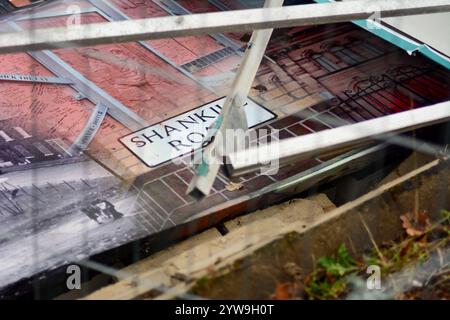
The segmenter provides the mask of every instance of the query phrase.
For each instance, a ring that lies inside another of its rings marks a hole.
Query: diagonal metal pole
[[[193,160],[199,165],[196,168],[196,174],[193,178],[188,188],[187,193],[197,198],[201,198],[209,194],[222,162],[222,157],[224,157],[230,147],[240,149],[245,141],[240,140],[246,138],[238,134],[247,131],[247,121],[244,110],[245,104],[252,84],[273,31],[273,29],[264,29],[254,31],[246,50],[239,69],[223,107],[221,114],[210,130],[210,138],[214,138],[210,144],[203,150],[196,154],[200,156]],[[266,0],[264,7],[267,8],[282,6],[284,0]]]
[[[411,110],[353,124],[288,139],[237,151],[228,154],[226,162],[228,173],[232,176],[237,176],[266,167],[274,162],[280,166],[298,161],[341,150],[358,147],[378,141],[385,141],[389,143],[407,147],[404,139],[396,134],[447,121],[450,119],[450,102],[442,102],[434,105]],[[441,152],[436,149],[435,153]]]

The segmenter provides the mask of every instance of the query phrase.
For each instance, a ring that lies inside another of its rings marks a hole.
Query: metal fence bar
[[[363,19],[369,19],[375,10],[384,17],[390,17],[450,11],[450,0],[417,0],[413,2],[408,0],[381,0],[376,2],[367,0],[360,1],[349,1],[332,3],[299,5],[277,8],[264,8],[175,16],[153,18],[105,23],[100,23],[41,29],[4,34],[0,34],[0,53],[5,53],[40,50],[64,47],[71,47],[135,41],[226,32],[240,32],[261,29],[278,28],[307,25],[315,25]]]
[[[281,165],[293,162],[346,148],[360,146],[379,140],[394,143],[398,143],[395,134],[427,126],[433,124],[444,122],[450,119],[450,102],[444,102],[430,106],[385,116],[378,118],[340,127],[298,137],[286,139],[268,144],[237,151],[229,154],[227,161],[227,169],[231,176],[244,174],[261,168],[275,162]]]
[[[273,29],[255,30],[248,44],[238,72],[235,78],[230,91],[224,103],[220,116],[214,126],[210,131],[211,136],[216,135],[224,139],[214,139],[204,150],[199,152],[202,155],[200,163],[196,168],[196,173],[188,186],[187,193],[194,197],[199,198],[209,195],[211,189],[222,164],[219,158],[226,155],[228,142],[223,144],[226,138],[228,130],[248,130],[247,121],[244,110],[245,105],[248,95],[273,31]],[[265,7],[268,8],[282,6],[284,0],[265,0]],[[245,141],[240,141],[239,137],[236,137],[238,147],[245,145]]]

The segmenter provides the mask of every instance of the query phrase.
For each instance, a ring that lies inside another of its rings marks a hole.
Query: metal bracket
[[[90,143],[99,129],[106,115],[108,108],[101,104],[96,105],[91,114],[83,129],[78,136],[75,141],[67,151],[69,153],[73,155],[78,154],[76,153],[81,153],[87,149]]]
[[[5,74],[1,73],[0,76],[0,81],[29,82],[38,83],[57,84],[61,84],[72,85],[73,83],[71,80],[59,77],[45,76],[32,75],[14,74]]]

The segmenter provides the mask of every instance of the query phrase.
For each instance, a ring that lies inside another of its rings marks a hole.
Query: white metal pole
[[[220,116],[212,129],[211,135],[217,136],[204,150],[199,152],[200,157],[198,166],[196,168],[196,174],[193,178],[188,188],[187,193],[199,198],[208,195],[216,178],[220,167],[223,163],[222,158],[230,147],[235,148],[242,148],[245,142],[240,139],[246,139],[244,135],[240,136],[239,133],[244,133],[247,129],[247,122],[244,110],[245,105],[250,89],[255,77],[272,33],[273,29],[255,30],[248,44],[238,72],[233,82],[231,90],[226,99]],[[282,6],[284,0],[266,0],[264,8],[269,8],[277,6]],[[230,141],[230,135],[233,141]]]
[[[396,142],[394,134],[423,127],[433,124],[448,121],[450,117],[450,102],[444,102],[430,106],[403,112],[336,128],[279,141],[230,153],[227,158],[227,169],[231,176],[236,176],[266,167],[272,163],[278,163],[282,165],[321,155],[344,148],[359,146],[376,141]]]
[[[360,19],[369,19],[376,10],[383,18],[410,15],[450,11],[450,0],[377,0],[362,0],[315,4],[298,5],[278,8],[264,8],[206,13],[189,15],[152,18],[81,25],[75,25],[64,27],[38,29],[13,33],[0,34],[0,53],[6,53],[92,45],[135,41],[227,32],[240,32],[261,29],[278,28],[307,25],[314,25],[348,21]]]

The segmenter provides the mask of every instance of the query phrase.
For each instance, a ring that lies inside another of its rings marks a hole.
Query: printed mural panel
[[[206,213],[220,213],[233,200],[245,201],[258,196],[261,189],[271,186],[321,163],[322,159],[312,159],[281,168],[275,175],[248,174],[237,180],[244,187],[233,191],[227,190],[228,179],[220,172],[210,196],[200,201],[185,195],[186,188],[193,175],[186,154],[150,168],[118,140],[133,132],[107,114],[85,153],[73,152],[73,145],[86,126],[96,105],[70,84],[56,84],[28,81],[11,81],[11,75],[26,75],[63,78],[26,53],[0,55],[0,107],[0,275],[0,288],[6,288],[19,280],[151,235]],[[449,71],[421,56],[412,56],[349,23],[276,30],[273,36],[252,88],[250,97],[258,106],[276,116],[252,129],[264,128],[265,135],[257,138],[266,141],[308,134],[348,123],[362,121],[447,100],[450,95]],[[145,41],[146,46],[136,43],[116,44],[82,48],[53,50],[56,56],[99,88],[146,120],[149,126],[186,114],[225,95],[241,58],[239,54],[208,36]],[[166,11],[150,1],[114,0],[115,8],[133,18],[168,15]],[[66,16],[34,19],[33,27],[61,26],[67,21]],[[106,17],[98,12],[81,14],[81,23],[105,21]],[[201,11],[218,10],[205,1],[195,1]],[[237,41],[246,37],[236,34],[227,36]],[[31,23],[19,22],[23,29],[29,28]],[[186,6],[191,12],[198,7]]]

